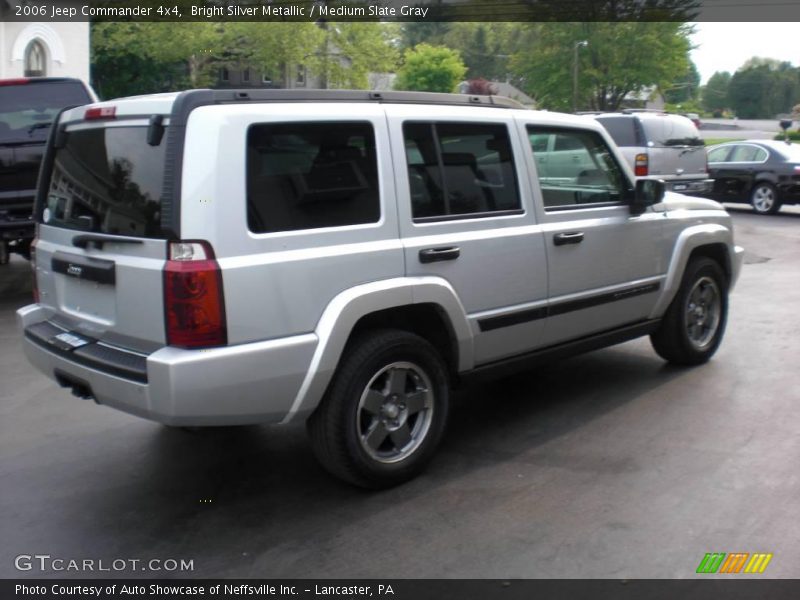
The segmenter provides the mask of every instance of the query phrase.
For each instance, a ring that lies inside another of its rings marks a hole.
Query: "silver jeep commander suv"
[[[502,98],[432,94],[278,90],[232,91],[196,90],[103,102],[62,112],[52,128],[40,175],[35,212],[39,233],[34,245],[35,303],[17,311],[26,354],[34,365],[76,395],[172,426],[209,426],[307,421],[314,452],[329,471],[359,486],[386,487],[411,478],[431,459],[446,426],[450,387],[475,379],[649,335],[658,354],[676,364],[693,365],[708,361],[719,345],[725,328],[728,293],[739,275],[742,250],[734,245],[730,216],[716,202],[667,193],[659,180],[636,181],[621,154],[599,123],[581,117],[525,110]]]

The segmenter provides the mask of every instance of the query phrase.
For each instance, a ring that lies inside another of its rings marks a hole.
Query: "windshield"
[[[49,128],[58,111],[67,106],[74,106],[86,104],[92,101],[83,85],[76,81],[30,83],[15,85],[2,85],[0,95],[0,143],[6,142],[35,140],[40,141],[46,140]]]
[[[84,231],[142,237],[162,237],[160,226],[160,198],[163,179],[165,143],[155,147],[147,144],[147,126],[110,126],[69,131],[64,146],[56,150],[46,206],[41,219],[46,224]]]

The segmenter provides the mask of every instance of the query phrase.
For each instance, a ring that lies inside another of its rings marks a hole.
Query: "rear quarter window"
[[[380,199],[374,129],[370,123],[360,122],[313,123],[296,122],[290,123],[252,125],[247,132],[247,217],[249,230],[256,234],[374,223],[380,219]]]
[[[638,134],[636,121],[630,117],[607,117],[597,119],[609,133],[617,146],[624,147],[632,147],[645,145]]]

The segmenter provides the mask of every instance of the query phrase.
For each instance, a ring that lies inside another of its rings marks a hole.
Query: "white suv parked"
[[[734,246],[730,216],[716,202],[663,193],[663,182],[637,181],[602,126],[582,117],[524,110],[501,98],[431,94],[277,90],[248,92],[197,90],[104,102],[63,112],[53,129],[43,165],[37,201],[38,236],[34,258],[36,302],[17,311],[26,353],[33,364],[76,395],[169,425],[203,426],[306,421],[318,459],[333,473],[358,485],[379,487],[397,484],[417,474],[432,456],[445,428],[451,386],[650,334],[658,354],[677,364],[699,364],[716,352],[725,328],[728,293],[740,273],[741,249]],[[564,160],[557,147],[564,144],[579,158]]]

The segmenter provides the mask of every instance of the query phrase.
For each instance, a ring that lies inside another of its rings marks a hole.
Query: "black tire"
[[[722,340],[727,319],[728,301],[728,285],[727,280],[719,264],[712,259],[701,257],[690,261],[687,265],[680,288],[667,310],[658,330],[650,336],[655,351],[663,358],[673,364],[688,366],[701,364],[707,361],[713,356]]]
[[[752,207],[755,212],[759,214],[775,214],[780,210],[781,204],[775,186],[767,182],[761,181],[755,184],[751,190],[750,201]]]
[[[418,475],[431,459],[443,435],[449,410],[449,382],[445,363],[434,347],[420,336],[400,330],[378,330],[360,336],[348,345],[323,400],[309,419],[307,425],[312,447],[318,460],[333,475],[358,486],[377,489],[398,485]]]
[[[7,241],[0,240],[0,265],[5,265],[9,263],[10,257],[9,246]]]

